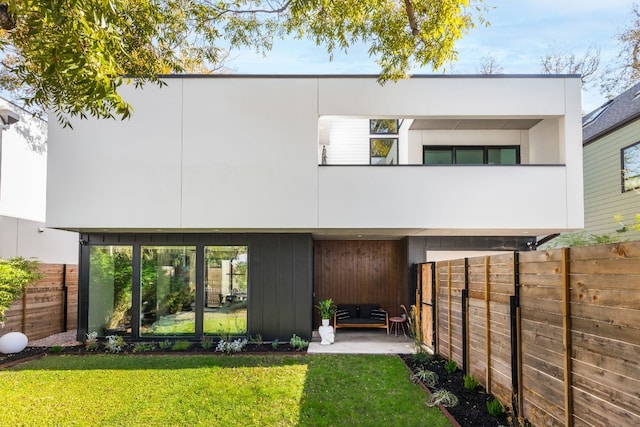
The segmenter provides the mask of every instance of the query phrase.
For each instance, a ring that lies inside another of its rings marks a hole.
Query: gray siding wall
[[[609,234],[618,237],[623,240],[640,240],[640,232],[634,231],[632,226],[635,224],[634,215],[640,213],[640,192],[632,191],[623,193],[621,189],[621,149],[640,141],[640,119],[600,139],[585,146],[583,151],[584,161],[585,228],[586,232],[596,235]],[[622,215],[628,231],[621,233],[615,232],[619,225],[614,219],[614,215]]]
[[[145,244],[168,245],[172,244],[197,245],[248,245],[249,254],[248,313],[248,334],[254,337],[259,333],[264,340],[273,340],[288,341],[294,333],[303,338],[309,340],[312,333],[313,257],[313,237],[309,234],[266,234],[248,233],[226,234],[197,234],[179,233],[171,234],[116,233],[112,234],[83,234],[81,238],[85,244],[81,247],[81,258],[79,276],[79,310],[78,337],[83,339],[87,329],[89,266],[89,245],[126,245]],[[140,310],[133,309],[134,316]]]

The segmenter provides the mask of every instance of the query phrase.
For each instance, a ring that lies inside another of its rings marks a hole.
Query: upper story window
[[[370,119],[369,122],[370,134],[398,134],[399,126],[399,121],[396,119]]]
[[[622,175],[622,192],[629,191],[635,189],[640,188],[640,141],[634,144],[624,148],[621,151]]]
[[[370,138],[370,165],[398,165],[398,138]]]
[[[519,146],[423,146],[423,164],[430,165],[461,164],[462,165],[467,164],[507,165],[520,164],[520,151]]]

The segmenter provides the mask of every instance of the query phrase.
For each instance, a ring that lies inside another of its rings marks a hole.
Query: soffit
[[[411,125],[410,130],[529,130],[543,119],[415,119]]]

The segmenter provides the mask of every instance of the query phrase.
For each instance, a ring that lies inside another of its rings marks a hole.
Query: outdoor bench
[[[334,316],[334,327],[337,331],[338,328],[380,328],[385,329],[389,334],[389,317],[387,311],[381,308],[376,304],[338,304]]]

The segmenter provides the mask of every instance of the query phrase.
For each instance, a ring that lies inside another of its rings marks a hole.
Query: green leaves
[[[13,301],[22,295],[24,287],[40,278],[37,262],[24,259],[20,257],[5,259],[0,259],[0,322],[4,322],[5,318],[5,312],[10,306]]]
[[[49,110],[64,124],[69,124],[69,117],[90,115],[103,118],[128,117],[132,108],[117,92],[124,81],[123,76],[130,76],[137,85],[162,84],[159,77],[163,74],[190,72],[212,72],[220,69],[229,49],[251,47],[264,54],[270,49],[275,38],[290,35],[311,40],[325,47],[330,57],[337,50],[346,51],[357,42],[367,44],[369,53],[381,67],[380,82],[404,78],[414,65],[429,66],[435,70],[456,58],[454,44],[474,23],[474,15],[479,15],[469,0],[405,0],[401,2],[388,0],[298,0],[266,2],[254,0],[12,0],[4,12],[0,7],[0,22],[15,28],[1,33],[0,45],[5,55],[0,81],[5,87],[22,88],[25,102]]]

